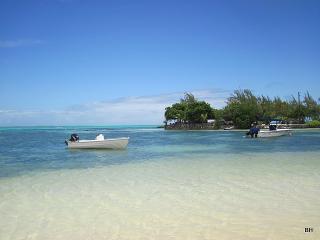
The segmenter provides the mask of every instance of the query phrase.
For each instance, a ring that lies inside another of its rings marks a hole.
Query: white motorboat
[[[260,130],[258,134],[257,133],[257,137],[263,138],[272,137],[276,137],[281,136],[290,135],[292,134],[292,130],[290,129],[277,129],[275,130]]]
[[[103,134],[99,134],[94,140],[80,140],[77,134],[72,134],[70,139],[65,141],[66,144],[68,148],[75,149],[123,149],[127,147],[129,141],[129,137],[113,138],[105,139]]]
[[[251,138],[255,137],[255,138],[259,137],[260,138],[277,137],[281,136],[290,135],[292,134],[292,129],[285,128],[283,129],[278,129],[276,124],[270,124],[269,127],[269,129],[265,129],[261,130],[259,128],[255,127],[251,128],[247,133],[247,137],[250,137],[251,135]]]

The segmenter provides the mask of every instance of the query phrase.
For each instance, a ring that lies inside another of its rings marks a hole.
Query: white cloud
[[[33,111],[26,111],[0,110],[0,125],[40,125],[91,124],[103,125],[122,124],[161,124],[164,119],[164,108],[180,100],[179,99],[184,95],[180,92],[172,93],[153,96],[128,97],[107,101],[101,101],[90,103],[71,106],[63,110]],[[208,102],[215,108],[219,108],[223,106],[226,98],[229,96],[229,92],[222,90],[201,90],[197,91],[190,91],[200,100],[204,100]]]
[[[41,40],[33,39],[21,39],[19,40],[8,40],[0,41],[0,48],[13,48],[17,47],[26,46],[42,44],[45,43]]]

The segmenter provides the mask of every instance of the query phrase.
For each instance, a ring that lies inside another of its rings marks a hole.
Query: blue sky
[[[200,98],[208,100],[215,107],[223,107],[223,101],[235,88],[250,88],[256,93],[287,98],[292,94],[308,91],[316,98],[320,97],[320,1],[287,0],[267,1],[262,0],[196,1],[107,1],[51,0],[28,1],[2,0],[0,4],[0,125],[92,124],[161,123],[164,106],[178,100],[185,90],[193,92]],[[146,117],[141,119],[144,110]]]

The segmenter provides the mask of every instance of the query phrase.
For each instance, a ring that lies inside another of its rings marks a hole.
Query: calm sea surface
[[[117,127],[56,127],[0,128],[0,239],[182,239],[320,239],[320,130],[295,131],[292,136],[269,139],[246,139],[243,132],[209,131],[168,131],[150,126],[122,126]],[[130,137],[128,148],[124,150],[67,150],[63,141],[73,133],[78,133],[81,139],[93,139],[98,133],[102,133],[107,137]],[[313,233],[305,233],[304,229],[313,227]]]

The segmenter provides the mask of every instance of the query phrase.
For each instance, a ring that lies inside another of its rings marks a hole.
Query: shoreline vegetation
[[[164,128],[167,130],[219,130],[223,129],[234,130],[249,129],[252,123],[256,123],[260,128],[264,128],[272,121],[277,121],[280,127],[289,127],[295,129],[320,128],[320,97],[317,101],[307,92],[301,101],[299,92],[297,99],[293,96],[288,100],[283,100],[279,97],[271,98],[263,95],[259,96],[254,95],[249,89],[243,90],[235,90],[231,96],[227,99],[225,108],[217,109],[211,107],[209,103],[196,99],[192,93],[185,93],[184,98],[180,99],[180,102],[172,104],[171,106],[165,108],[165,114]]]

